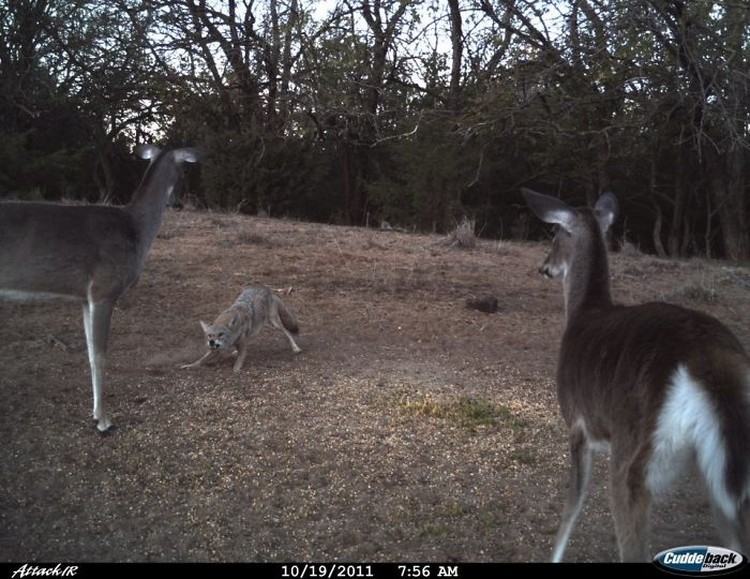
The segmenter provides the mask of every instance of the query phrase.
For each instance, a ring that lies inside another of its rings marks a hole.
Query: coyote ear
[[[208,329],[209,327],[210,326],[201,320],[200,323],[201,326],[204,332],[206,332]]]

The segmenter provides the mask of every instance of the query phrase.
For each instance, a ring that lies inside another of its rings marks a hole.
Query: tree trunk
[[[674,206],[668,238],[668,251],[670,256],[675,257],[684,257],[686,248],[685,245],[685,238],[688,227],[688,195],[685,184],[678,182],[675,186],[675,191]],[[677,180],[680,180],[678,176]]]
[[[451,26],[450,28],[452,52],[452,58],[449,89],[447,109],[456,115],[460,109],[460,97],[461,87],[460,87],[463,46],[462,20],[459,3],[459,0],[448,0]]]
[[[726,144],[724,154],[714,166],[724,169],[715,174],[712,184],[725,254],[730,260],[744,260],[750,256],[750,239],[747,231],[745,166],[747,139],[747,124],[750,119],[750,91],[747,79],[747,61],[742,58],[743,53],[747,56],[745,44],[750,23],[750,11],[746,3],[727,3],[723,19],[727,31],[726,42],[730,61],[736,60],[738,69],[728,71],[727,80],[726,100],[728,112],[725,119]],[[742,135],[746,137],[742,143]]]
[[[656,216],[653,229],[653,241],[655,250],[658,256],[662,258],[666,257],[667,253],[664,247],[661,239],[661,235],[663,219],[663,214],[658,204],[655,204],[655,208]]]
[[[716,204],[721,236],[725,257],[731,260],[742,260],[750,256],[750,240],[747,229],[744,177],[744,163],[743,150],[736,148],[729,152],[715,164],[719,167],[724,167],[724,171],[716,171],[711,180],[711,188],[715,204]]]

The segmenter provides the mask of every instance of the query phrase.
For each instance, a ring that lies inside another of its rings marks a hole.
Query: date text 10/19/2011
[[[393,577],[399,579],[427,579],[433,577],[440,577],[455,578],[459,577],[458,566],[437,564],[433,565],[421,564],[399,565],[383,564],[281,564],[281,579],[388,579]]]

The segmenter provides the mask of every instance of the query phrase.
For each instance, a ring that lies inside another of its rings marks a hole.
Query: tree
[[[151,65],[143,51],[144,42],[130,26],[129,4],[114,5],[96,0],[27,0],[10,3],[0,10],[3,38],[0,61],[0,88],[3,98],[2,115],[8,136],[4,141],[16,147],[16,162],[3,163],[4,171],[15,171],[15,175],[3,179],[16,192],[39,190],[42,197],[57,198],[63,196],[87,198],[129,199],[136,182],[125,149],[144,132],[141,128],[153,125],[158,119],[158,94],[155,90],[150,100],[143,92],[141,86],[158,86]]]
[[[519,187],[526,184],[591,204],[605,189],[615,190],[627,216],[616,233],[665,255],[719,254],[740,260],[750,252],[747,207],[749,102],[748,3],[671,0],[559,0],[336,0],[324,14],[318,0],[71,0],[16,0],[0,8],[0,117],[4,137],[0,146],[0,187],[56,198],[75,188],[85,198],[129,196],[136,171],[127,172],[126,152],[135,142],[151,139],[206,146],[216,153],[201,169],[203,189],[194,191],[196,203],[355,224],[387,219],[441,232],[468,213],[486,235],[508,235],[520,213]]]

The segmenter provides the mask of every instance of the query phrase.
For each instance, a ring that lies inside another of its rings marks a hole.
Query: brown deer
[[[739,341],[724,324],[704,313],[661,302],[629,306],[613,305],[610,290],[607,252],[604,235],[616,217],[619,205],[611,193],[602,194],[594,208],[572,208],[560,200],[525,189],[522,196],[541,221],[557,225],[551,252],[539,270],[548,278],[562,277],[565,308],[565,326],[559,353],[556,385],[562,414],[568,426],[571,460],[569,487],[552,556],[554,562],[562,560],[570,535],[583,504],[591,476],[593,455],[600,450],[610,451],[611,506],[621,561],[649,561],[649,516],[651,503],[694,463],[705,481],[718,532],[728,548],[750,554],[750,359]]]
[[[202,155],[199,149],[187,148],[164,151],[150,144],[136,148],[136,154],[150,163],[130,203],[123,207],[95,205],[64,205],[45,203],[7,202],[0,204],[0,298],[19,300],[45,300],[66,299],[83,302],[83,318],[93,389],[93,417],[100,432],[104,433],[113,427],[102,402],[102,385],[111,317],[117,300],[137,281],[161,224],[165,208],[181,174],[182,162],[197,162]]]

